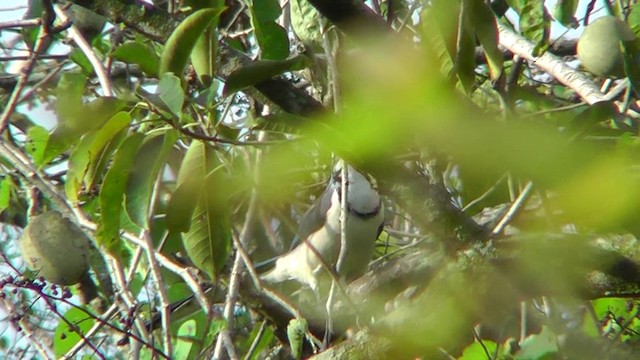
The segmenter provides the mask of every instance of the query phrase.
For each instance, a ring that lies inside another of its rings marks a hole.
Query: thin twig
[[[91,63],[98,78],[98,80],[102,88],[104,95],[109,97],[114,96],[114,94],[109,76],[104,66],[93,50],[91,46],[84,37],[75,25],[72,24],[67,30],[70,37],[74,40],[75,44],[79,47]],[[62,22],[70,22],[71,20],[64,10],[58,5],[54,3],[54,9],[56,14]]]
[[[34,334],[30,327],[32,325],[23,317],[22,316],[18,322],[20,329],[15,329],[16,331],[24,333],[31,344],[37,351],[43,359],[56,359],[51,353],[51,349],[46,346],[40,342],[39,337]],[[9,315],[16,314],[17,312],[12,303],[8,301],[5,297],[2,302],[3,306],[4,304],[6,314]],[[12,320],[8,322],[15,328],[15,324]]]
[[[529,181],[525,187],[514,201],[508,210],[500,221],[495,227],[492,231],[491,235],[494,237],[498,236],[504,229],[509,222],[512,221],[519,211],[524,205],[528,199],[533,189],[533,183]]]
[[[27,83],[36,61],[38,55],[48,43],[47,38],[50,36],[43,25],[40,29],[34,48],[33,52],[30,56],[29,59],[22,68],[22,76],[20,76],[6,105],[0,117],[0,134],[5,131],[10,117],[15,110],[19,101],[22,92]]]
[[[220,358],[223,345],[226,340],[224,335],[233,331],[235,326],[234,321],[234,312],[238,295],[243,272],[244,259],[243,258],[243,252],[237,249],[231,272],[228,291],[223,314],[226,321],[225,328],[220,333],[218,337],[214,352],[214,358]],[[242,230],[240,234],[239,244],[243,249],[248,244],[254,220],[257,215],[257,207],[258,195],[257,190],[254,186],[252,190],[246,215]],[[262,153],[259,149],[256,154],[254,178],[258,185],[260,175],[259,171],[262,155]],[[263,141],[266,136],[266,132],[260,132],[258,136],[258,141]],[[227,348],[231,345],[226,343],[227,353],[231,358],[232,355]]]
[[[15,20],[3,22],[0,22],[0,30],[4,29],[13,28],[22,28],[39,26],[43,23],[41,18],[35,18],[33,19]]]

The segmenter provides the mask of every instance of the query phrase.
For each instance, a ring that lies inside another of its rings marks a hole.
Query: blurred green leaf
[[[189,354],[194,344],[192,340],[196,334],[196,320],[187,320],[181,324],[179,330],[177,331],[176,342],[173,355],[176,359],[189,359]]]
[[[55,330],[53,346],[54,353],[58,357],[65,355],[69,350],[79,342],[83,340],[83,338],[95,323],[95,316],[89,315],[88,310],[78,307],[72,307],[63,315],[67,322],[61,320],[59,322]],[[66,323],[72,324],[73,328]]]
[[[550,21],[543,2],[536,0],[527,0],[523,5],[520,14],[520,20],[519,22],[521,34],[529,40],[536,44],[533,54],[533,56],[538,56],[544,52],[545,52],[549,45],[548,43],[550,30]]]
[[[171,148],[178,138],[178,133],[173,130],[169,130],[163,133],[149,135],[139,149],[135,157],[127,182],[125,197],[127,213],[134,224],[143,228],[149,229],[150,200],[157,177],[165,164],[165,159]]]
[[[0,213],[9,207],[11,203],[11,192],[15,189],[15,185],[13,181],[10,177],[4,177],[0,182]]]
[[[476,341],[471,344],[464,349],[462,356],[457,359],[460,360],[474,360],[485,359],[489,358],[493,359],[498,347],[496,343],[492,341],[488,340],[482,340],[482,343]]]
[[[94,72],[93,66],[89,59],[80,48],[73,48],[69,55],[69,59],[78,65],[83,72],[87,76],[91,76]]]
[[[575,29],[580,25],[574,15],[576,13],[579,2],[579,0],[558,0],[555,5],[553,13],[554,18],[560,22],[564,27]]]
[[[527,336],[520,344],[520,350],[515,355],[515,359],[522,360],[533,360],[542,359],[551,354],[558,352],[557,337],[547,326],[543,326],[542,330],[540,333]]]
[[[62,119],[48,139],[43,158],[42,163],[46,164],[54,158],[62,153],[87,132],[100,127],[115,114],[126,106],[125,102],[116,98],[108,97],[100,97],[84,105],[78,105],[76,109],[66,108],[69,112],[68,117]]]
[[[30,127],[27,134],[27,142],[25,148],[27,152],[31,157],[37,168],[43,165],[44,156],[47,145],[49,138],[49,132],[45,128],[40,126],[35,125]]]
[[[142,71],[152,77],[158,77],[158,73],[160,61],[159,57],[151,47],[139,41],[129,41],[119,46],[113,51],[112,56],[116,59],[129,64],[135,64],[139,65]]]
[[[58,82],[56,90],[57,100],[55,104],[55,111],[58,117],[59,123],[75,123],[74,119],[81,113],[82,101],[82,97],[84,93],[86,80],[86,76],[80,73],[64,72]]]

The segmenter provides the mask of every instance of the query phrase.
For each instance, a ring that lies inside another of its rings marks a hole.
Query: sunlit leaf
[[[39,167],[39,166],[43,165],[44,156],[49,137],[49,132],[45,128],[36,125],[29,128],[27,135],[28,140],[25,146],[25,150],[31,157],[35,165]]]
[[[12,190],[16,187],[13,181],[10,177],[4,177],[0,182],[0,213],[6,209],[10,207],[11,194]]]
[[[179,359],[185,359],[189,358],[189,354],[194,344],[193,344],[192,340],[196,333],[196,320],[187,320],[181,324],[179,329],[177,333],[176,342],[173,355]]]

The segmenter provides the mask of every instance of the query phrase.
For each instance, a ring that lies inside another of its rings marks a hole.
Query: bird
[[[366,270],[372,256],[376,240],[383,229],[384,221],[384,211],[380,195],[372,178],[347,165],[347,208],[345,232],[346,244],[343,261],[340,269],[335,269],[339,257],[341,245],[342,191],[342,160],[334,168],[326,189],[316,202],[303,216],[299,224],[298,234],[301,240],[287,253],[278,258],[274,268],[261,276],[261,280],[269,284],[277,284],[292,281],[308,286],[312,291],[318,291],[320,278],[328,274],[326,267],[330,265],[332,271],[337,271],[339,278],[347,283],[362,275]]]
[[[319,295],[320,278],[329,278],[325,265],[335,268],[339,257],[341,244],[342,180],[342,167],[340,163],[334,168],[325,191],[301,218],[298,228],[298,241],[293,244],[290,251],[275,259],[275,266],[260,276],[261,281],[274,286],[294,284],[306,286]],[[372,257],[376,240],[383,229],[384,221],[384,211],[379,193],[372,178],[347,165],[347,208],[345,233],[347,246],[342,265],[337,273],[341,280],[348,282],[357,278],[365,272]],[[190,313],[195,311],[198,305],[191,296],[186,299],[170,305],[170,313],[179,312]],[[153,318],[145,323],[146,329],[152,330],[160,325],[160,314],[156,313]],[[274,261],[268,260],[254,266],[259,272]]]

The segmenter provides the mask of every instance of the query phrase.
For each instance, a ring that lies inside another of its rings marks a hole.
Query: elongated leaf
[[[65,190],[66,194],[70,200],[76,201],[78,192],[85,183],[84,178],[88,169],[98,158],[102,151],[113,137],[129,125],[131,119],[128,113],[120,112],[114,116],[100,129],[87,134],[83,137],[70,158],[69,163],[69,168],[65,185]]]
[[[261,51],[260,56],[262,60],[281,60],[286,59],[289,55],[289,42],[286,30],[276,23],[276,22],[282,11],[278,0],[257,0],[252,2],[251,11],[251,21],[257,41]]]
[[[198,203],[198,199],[204,190],[204,178],[219,164],[212,149],[203,142],[197,140],[192,142],[185,156],[178,174],[177,183],[177,187],[169,203],[167,210],[167,228],[171,231],[187,232],[190,228],[192,215]]]
[[[214,279],[225,263],[231,247],[230,211],[227,204],[228,194],[228,179],[222,168],[218,168],[206,177],[205,181],[206,187],[199,201],[198,206],[193,214],[191,228],[183,237],[185,249],[194,264]]]
[[[78,107],[77,112],[62,120],[50,136],[47,143],[44,153],[42,162],[44,165],[63,152],[73,144],[77,142],[80,137],[92,130],[100,127],[114,115],[126,106],[126,102],[117,98],[107,97],[102,97]]]
[[[225,87],[223,92],[227,95],[246,87],[250,86],[269,79],[285,72],[300,70],[310,66],[314,63],[310,58],[304,55],[299,55],[292,58],[278,61],[270,60],[257,61],[247,66],[240,68],[229,75],[226,81]]]
[[[287,33],[285,29],[275,22],[266,22],[254,24],[254,28],[258,42],[261,49],[260,57],[264,60],[281,60],[286,59],[289,55],[289,41]]]
[[[67,176],[67,180],[65,183],[65,194],[70,202],[75,203],[78,201],[78,194],[82,187],[82,179],[89,163],[89,150],[95,134],[86,134],[80,141],[71,155],[69,159]]]
[[[100,201],[101,217],[97,233],[97,238],[98,242],[114,254],[117,254],[119,249],[118,244],[120,225],[120,220],[123,208],[123,200],[128,178],[137,153],[144,139],[144,135],[140,133],[134,133],[127,138],[120,146],[116,153],[112,164],[105,177],[101,187],[99,197]]]
[[[127,182],[126,191],[126,207],[128,215],[134,224],[144,228],[148,228],[148,224],[150,209],[150,201],[155,181],[160,171],[165,163],[165,159],[174,143],[176,142],[178,135],[176,131],[171,130],[165,133],[151,135],[140,148],[135,157],[131,172]]]
[[[471,9],[468,14],[477,36],[486,56],[489,67],[491,77],[494,81],[500,76],[504,60],[502,52],[498,49],[498,31],[496,19],[490,7],[483,0],[470,0]]]
[[[11,177],[4,177],[0,182],[0,213],[6,209],[10,206],[10,199],[12,190],[16,187]]]
[[[117,59],[126,63],[139,65],[143,72],[152,77],[157,77],[160,62],[160,58],[151,47],[138,41],[130,41],[121,45],[113,51],[112,56]]]
[[[208,8],[196,11],[183,20],[170,36],[166,43],[161,57],[159,74],[163,74],[166,72],[172,72],[177,75],[181,75],[186,65],[188,59],[198,39],[204,31],[212,22],[216,21],[223,9],[221,8]]]
[[[200,81],[206,86],[210,86],[215,75],[216,52],[217,46],[217,39],[216,24],[212,24],[206,28],[198,39],[191,53],[191,61]]]
[[[579,0],[558,0],[554,8],[553,14],[555,19],[559,21],[563,26],[570,28],[578,28],[579,24],[574,15],[576,13],[579,2]]]

